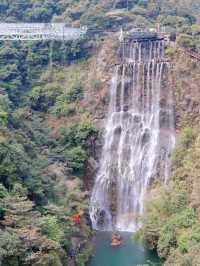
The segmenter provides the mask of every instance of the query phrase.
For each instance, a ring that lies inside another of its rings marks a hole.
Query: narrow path
[[[191,59],[195,61],[200,62],[200,54],[196,52],[192,51],[182,48],[178,48],[178,50]]]

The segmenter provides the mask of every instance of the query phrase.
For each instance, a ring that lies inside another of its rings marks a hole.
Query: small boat
[[[122,243],[122,239],[120,234],[116,232],[113,232],[112,237],[111,246],[120,246]]]

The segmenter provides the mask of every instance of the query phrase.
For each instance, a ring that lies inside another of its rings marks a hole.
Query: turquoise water
[[[87,265],[88,266],[160,266],[162,265],[159,260],[155,253],[145,249],[133,238],[133,234],[127,233],[122,233],[121,235],[123,238],[123,244],[118,247],[113,247],[110,245],[111,239],[111,232],[98,232],[95,236],[93,241],[94,245],[94,253]]]

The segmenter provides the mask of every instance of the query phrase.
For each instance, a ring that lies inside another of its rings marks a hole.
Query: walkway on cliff
[[[77,28],[69,27],[64,23],[0,23],[0,40],[18,40],[22,41],[33,40],[58,40],[62,41],[76,40],[82,38],[86,35],[87,31],[87,27]]]
[[[200,54],[196,52],[182,48],[177,49],[184,54],[186,56],[195,61],[199,63],[200,61]]]

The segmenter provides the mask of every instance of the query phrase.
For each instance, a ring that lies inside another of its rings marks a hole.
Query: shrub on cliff
[[[67,92],[65,97],[66,97],[67,104],[68,103],[70,103],[75,101],[79,101],[79,100],[83,99],[83,88],[82,84],[78,81],[76,81],[72,86],[68,92]]]
[[[69,149],[66,149],[64,153],[67,163],[67,164],[70,169],[71,167],[74,172],[83,170],[85,161],[88,157],[86,152],[81,146],[77,146]]]
[[[49,107],[51,107],[56,101],[57,96],[61,94],[62,90],[59,84],[55,83],[51,83],[53,84],[49,84],[42,86],[38,86],[32,89],[31,95],[30,96],[31,106],[34,110],[41,111],[47,111]]]
[[[54,216],[46,216],[41,219],[40,224],[41,230],[43,234],[48,236],[49,239],[59,242],[63,239],[64,235],[64,233],[61,228],[61,224],[60,226],[59,223],[56,217]]]

